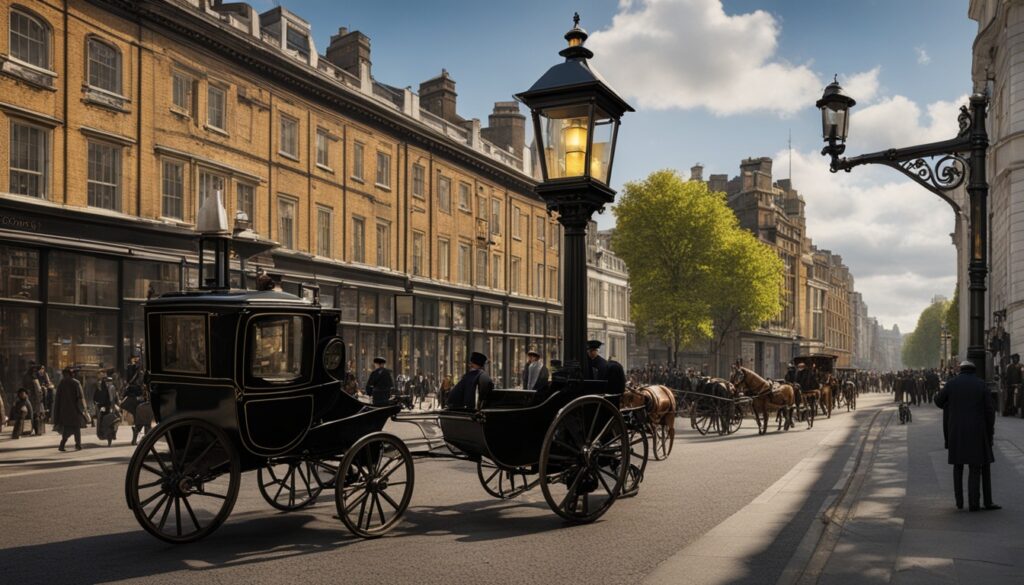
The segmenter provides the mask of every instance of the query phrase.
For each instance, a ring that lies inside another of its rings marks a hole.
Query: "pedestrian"
[[[947,382],[935,399],[935,404],[943,410],[943,426],[945,447],[948,451],[948,463],[954,465],[954,488],[955,502],[958,509],[963,509],[963,465],[969,466],[968,489],[968,503],[970,512],[982,509],[979,495],[983,496],[985,510],[996,510],[1002,508],[993,503],[991,488],[991,465],[994,461],[993,446],[994,437],[995,405],[983,379],[976,376],[976,367],[971,361],[965,361],[960,364],[960,374]]]
[[[527,353],[527,362],[522,374],[522,387],[527,390],[539,391],[549,382],[549,374],[547,369],[541,360],[541,355],[535,350],[530,349]]]
[[[56,392],[53,418],[54,424],[60,427],[62,436],[59,446],[59,451],[66,451],[65,446],[69,437],[74,436],[76,450],[81,450],[81,427],[89,423],[89,416],[87,412],[84,393],[81,383],[75,378],[70,368],[63,368],[62,377]]]
[[[38,384],[41,390],[42,400],[42,419],[44,422],[50,418],[52,414],[53,404],[55,393],[55,387],[50,378],[44,364],[36,365],[33,375],[34,379],[31,388]]]
[[[8,419],[7,417],[7,413],[5,397],[6,392],[2,382],[0,382],[0,431],[2,431],[3,426]]]
[[[132,445],[136,444],[139,434],[148,435],[155,419],[151,401],[145,390],[142,395],[141,400],[135,410],[133,429],[133,440]]]
[[[1021,386],[1024,384],[1024,364],[1020,364],[1020,355],[1016,353],[1011,355],[1011,364],[1007,366],[1004,378],[1006,386],[1003,414],[1005,416],[1013,416],[1022,406]],[[1021,414],[1024,415],[1024,409]]]
[[[32,409],[31,426],[33,435],[39,436],[45,433],[45,421],[46,413],[44,404],[45,394],[45,388],[41,386],[38,380],[34,380],[32,386],[27,388],[28,396]]]
[[[24,388],[19,388],[11,408],[10,421],[13,425],[13,430],[12,439],[19,439],[23,432],[25,423],[32,420],[33,413],[31,403],[29,399],[28,391]]]
[[[416,376],[412,379],[413,392],[418,408],[422,409],[423,403],[426,399],[428,388],[428,382],[426,377],[421,370],[418,370]]]
[[[437,401],[438,408],[443,408],[447,401],[447,399],[454,385],[453,377],[449,374],[445,374],[443,377],[437,392],[436,402]]]
[[[391,394],[394,388],[394,380],[391,371],[385,367],[387,360],[383,357],[375,357],[373,362],[377,368],[369,376],[366,384],[365,391],[370,398],[373,406],[387,406],[390,400]]]
[[[129,385],[125,390],[125,395],[120,404],[125,424],[130,424],[132,427],[132,445],[136,445],[140,432],[144,428],[148,430],[148,424],[144,425],[140,423],[138,413],[139,407],[144,401],[142,387]]]
[[[347,394],[354,397],[358,394],[358,384],[355,376],[353,372],[348,372],[343,386],[343,391]]]
[[[587,349],[588,367],[587,373],[588,379],[599,380],[607,380],[607,362],[603,357],[599,355],[599,350],[603,343],[599,340],[593,339],[588,341],[586,345]]]
[[[145,381],[145,373],[140,361],[140,357],[138,353],[134,353],[130,358],[130,362],[125,371],[125,381],[129,390],[133,389],[137,391],[137,396],[142,396],[142,386]]]
[[[469,360],[468,369],[459,382],[451,390],[447,405],[449,409],[468,410],[477,410],[484,407],[491,391],[494,389],[494,385],[484,368],[488,359],[484,354],[477,352],[472,352]]]
[[[93,396],[93,401],[96,407],[97,435],[99,439],[106,440],[109,447],[116,438],[117,429],[122,420],[117,411],[118,397],[113,378],[114,369],[107,369],[104,377],[99,380]]]

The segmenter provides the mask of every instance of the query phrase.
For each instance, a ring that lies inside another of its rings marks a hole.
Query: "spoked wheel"
[[[260,493],[271,506],[282,511],[294,511],[313,504],[323,489],[316,479],[314,469],[314,462],[297,459],[271,460],[267,466],[258,469],[257,474]]]
[[[561,517],[572,522],[582,523],[595,521],[609,509],[624,487],[628,471],[630,446],[628,433],[621,413],[615,406],[600,396],[584,396],[571,402],[561,410],[546,432],[542,448],[539,472],[542,491],[550,508]]]
[[[655,460],[660,461],[667,459],[673,448],[675,435],[674,420],[666,423],[663,419],[661,423],[650,423],[649,431],[652,438],[653,449],[653,456]]]
[[[318,460],[310,463],[310,467],[313,478],[318,486],[323,489],[334,489],[339,466],[338,460]]]
[[[213,532],[226,520],[236,500],[240,483],[241,465],[237,451],[224,431],[207,422],[196,419],[178,419],[162,424],[146,436],[132,456],[126,478],[126,491],[129,505],[141,526],[148,532],[159,539],[175,544],[192,542],[203,538]]]
[[[644,425],[632,425],[628,427],[629,449],[629,458],[626,478],[621,497],[630,497],[636,495],[643,480],[646,467],[650,454],[650,438]]]
[[[511,469],[500,467],[490,460],[482,457],[477,463],[477,472],[481,485],[488,494],[499,499],[512,499],[533,488],[536,484],[536,480],[530,482],[526,468],[520,468]]]
[[[338,514],[342,521],[351,532],[363,538],[374,538],[382,536],[398,524],[411,499],[414,483],[414,471],[412,458],[408,449],[400,439],[388,433],[378,432],[363,437],[348,450],[338,469],[335,496]]]
[[[702,435],[706,435],[711,431],[716,415],[715,403],[709,398],[698,398],[693,403],[691,411],[691,426],[695,429]]]
[[[744,414],[742,406],[738,403],[731,403],[730,415],[727,421],[728,433],[730,435],[736,432],[741,428],[744,418]]]

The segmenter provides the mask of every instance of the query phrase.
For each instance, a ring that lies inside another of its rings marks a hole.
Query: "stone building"
[[[0,377],[10,392],[30,362],[45,363],[56,373],[64,365],[81,365],[91,380],[101,368],[120,367],[142,347],[141,302],[152,295],[197,284],[194,221],[202,200],[221,192],[230,216],[278,247],[234,268],[234,285],[249,283],[257,267],[283,275],[283,289],[340,308],[351,367],[363,380],[374,355],[383,354],[399,373],[459,374],[470,350],[484,351],[498,384],[506,383],[528,344],[556,356],[561,328],[558,225],[535,195],[524,118],[513,102],[498,102],[488,128],[457,116],[455,82],[446,72],[421,84],[419,93],[381,83],[373,77],[369,37],[341,28],[321,55],[314,45],[310,23],[281,6],[260,14],[248,4],[201,0],[71,0],[65,4],[29,0],[4,6],[0,30],[0,143],[5,146],[0,168]]]
[[[625,262],[612,252],[610,242],[613,230],[598,231],[596,222],[591,222],[588,232],[587,251],[588,286],[588,339],[598,339],[605,344],[601,352],[606,358],[616,360],[628,369],[633,360],[630,354],[636,345],[635,332],[630,315],[630,300],[629,277]]]

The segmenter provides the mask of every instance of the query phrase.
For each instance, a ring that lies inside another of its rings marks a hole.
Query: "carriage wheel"
[[[264,499],[273,507],[282,511],[294,511],[313,504],[323,488],[316,478],[314,469],[315,463],[296,459],[273,460],[266,466],[258,469],[257,474],[259,490]]]
[[[598,396],[584,396],[573,401],[563,408],[547,430],[542,448],[539,472],[541,488],[548,504],[555,513],[567,520],[581,523],[594,521],[608,510],[622,491],[628,471],[630,446],[628,434],[621,412],[607,400]]]
[[[653,456],[655,460],[660,461],[667,459],[673,448],[675,435],[674,420],[668,423],[663,421],[659,423],[650,423],[649,430],[652,438],[653,448]]]
[[[224,431],[205,421],[194,419],[178,419],[160,425],[143,440],[132,456],[126,478],[126,489],[129,505],[141,527],[159,539],[176,544],[192,542],[203,538],[213,532],[226,520],[236,500],[240,483],[241,465],[237,451]]]
[[[744,414],[743,409],[739,403],[732,403],[731,411],[731,415],[727,421],[727,434],[733,434],[741,428],[744,418]]]
[[[318,460],[309,463],[313,478],[318,486],[323,489],[334,489],[337,475],[340,463],[336,460]]]
[[[643,480],[649,457],[650,448],[647,431],[644,425],[629,426],[627,431],[629,444],[629,457],[626,478],[621,497],[630,497],[636,495]]]
[[[348,450],[338,470],[336,482],[335,498],[338,514],[342,521],[351,532],[363,538],[375,538],[384,535],[399,522],[411,499],[414,483],[414,471],[412,458],[408,449],[400,439],[388,433],[376,432],[363,437]]]
[[[533,488],[537,482],[530,482],[527,476],[527,471],[522,468],[511,469],[500,467],[487,458],[481,458],[477,463],[477,472],[481,485],[488,494],[495,498],[502,499],[512,499]]]
[[[691,409],[691,426],[695,429],[702,435],[707,435],[713,425],[714,419],[714,405],[709,398],[699,398],[693,401]]]

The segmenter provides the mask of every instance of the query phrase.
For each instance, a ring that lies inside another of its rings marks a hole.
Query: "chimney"
[[[708,187],[711,192],[727,192],[728,188],[728,175],[724,174],[711,174],[709,178],[709,183]]]
[[[771,190],[772,182],[772,159],[768,157],[742,159],[741,165],[741,174],[744,178],[744,191],[755,189],[766,191]],[[749,183],[747,179],[748,173],[750,178]]]
[[[460,125],[463,121],[458,115],[456,109],[457,94],[455,90],[456,82],[449,75],[446,69],[442,69],[441,75],[421,83],[419,89],[421,107],[447,121]]]
[[[703,181],[703,170],[704,168],[702,164],[698,163],[690,168],[690,181]]]
[[[371,65],[370,54],[370,38],[358,31],[349,32],[347,28],[341,27],[336,35],[332,35],[329,46],[326,50],[326,58],[331,64],[357,77],[361,75],[361,65],[365,64],[368,71]]]
[[[525,117],[520,111],[518,101],[507,101],[505,102],[495,102],[493,111],[489,116],[489,126],[481,130],[481,136],[498,147],[511,151],[518,156],[525,146]]]

